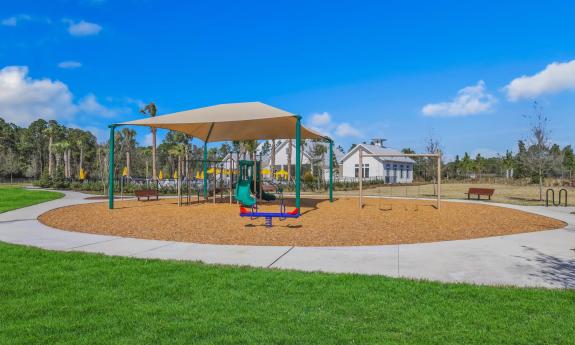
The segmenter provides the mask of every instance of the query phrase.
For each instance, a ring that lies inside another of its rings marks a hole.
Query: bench
[[[495,189],[485,188],[469,188],[467,193],[468,199],[470,199],[471,195],[477,195],[477,199],[480,200],[480,196],[488,196],[491,201],[491,197],[494,193]]]
[[[140,201],[140,198],[142,198],[146,197],[149,202],[150,198],[151,197],[155,197],[157,201],[159,199],[159,195],[157,191],[158,190],[149,189],[145,189],[143,190],[136,190],[135,192],[135,196],[136,196],[138,201]]]

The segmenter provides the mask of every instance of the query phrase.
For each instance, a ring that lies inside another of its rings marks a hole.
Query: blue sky
[[[0,116],[24,126],[36,117],[55,118],[64,123],[92,130],[101,139],[106,139],[106,124],[138,118],[137,108],[143,102],[156,101],[161,114],[222,103],[245,101],[261,101],[302,115],[306,124],[327,132],[346,148],[352,143],[383,136],[393,148],[409,147],[422,152],[425,139],[431,136],[439,139],[447,155],[482,152],[491,155],[515,148],[517,140],[526,137],[529,123],[522,115],[531,113],[531,103],[537,99],[551,120],[552,138],[561,145],[574,144],[575,66],[575,27],[572,23],[575,4],[566,1],[524,2],[405,1],[401,2],[304,1],[276,2],[219,1],[71,0],[31,1],[3,1],[0,13]],[[139,130],[138,140],[145,143],[147,130]]]

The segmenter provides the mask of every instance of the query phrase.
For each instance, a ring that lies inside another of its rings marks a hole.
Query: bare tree
[[[435,195],[437,194],[436,185],[437,177],[435,171],[437,171],[437,161],[432,158],[426,158],[426,170],[429,174],[429,175],[433,176],[433,194]],[[430,134],[426,141],[425,148],[427,153],[433,154],[441,151],[440,143],[438,139],[434,138],[433,134]]]
[[[518,163],[529,175],[533,179],[537,179],[539,184],[539,201],[543,200],[543,184],[545,176],[560,163],[560,158],[555,156],[551,151],[550,136],[551,132],[548,128],[549,124],[549,120],[544,114],[541,106],[537,102],[533,102],[533,114],[525,116],[531,122],[530,126],[529,135],[525,140],[527,148],[526,150],[518,154]]]

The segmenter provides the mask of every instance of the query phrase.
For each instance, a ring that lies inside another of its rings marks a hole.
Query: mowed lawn
[[[64,194],[57,192],[37,190],[29,190],[16,186],[0,186],[0,213],[24,207],[60,198],[64,196]]]
[[[270,344],[369,344],[388,343],[413,344],[575,344],[575,291],[486,287],[404,280],[373,276],[312,273],[205,265],[196,263],[109,257],[92,254],[54,252],[0,243],[0,343],[9,344]]]
[[[539,201],[539,187],[535,185],[492,184],[484,183],[480,184],[462,183],[443,183],[441,187],[442,197],[448,199],[467,199],[465,194],[469,188],[490,188],[495,189],[495,193],[492,198],[492,202],[496,202],[525,205],[545,205],[545,192],[548,187],[544,187],[543,192],[543,201]],[[434,198],[434,188],[432,184],[399,186],[385,186],[365,189],[365,195],[387,197],[391,196],[396,197],[409,197]],[[568,205],[575,206],[575,188],[571,187],[564,187],[568,192]],[[343,195],[347,194],[356,195],[358,191],[348,191],[346,192],[337,192],[337,195]],[[558,191],[562,188],[554,187],[556,200],[558,200]],[[487,199],[483,195],[481,199]]]

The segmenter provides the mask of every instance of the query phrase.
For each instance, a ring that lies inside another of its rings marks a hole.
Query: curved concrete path
[[[463,240],[418,244],[351,247],[311,247],[214,245],[138,239],[64,231],[45,226],[38,221],[37,217],[44,212],[60,207],[97,201],[85,199],[87,195],[75,192],[65,192],[64,198],[0,214],[0,241],[54,250],[88,252],[143,258],[186,260],[217,264],[246,265],[260,267],[346,273],[372,274],[449,282],[463,282],[492,285],[508,285],[538,287],[575,288],[575,215],[571,214],[575,209],[560,207],[552,208],[494,204],[547,216],[565,221],[568,225],[563,229],[469,240]]]

